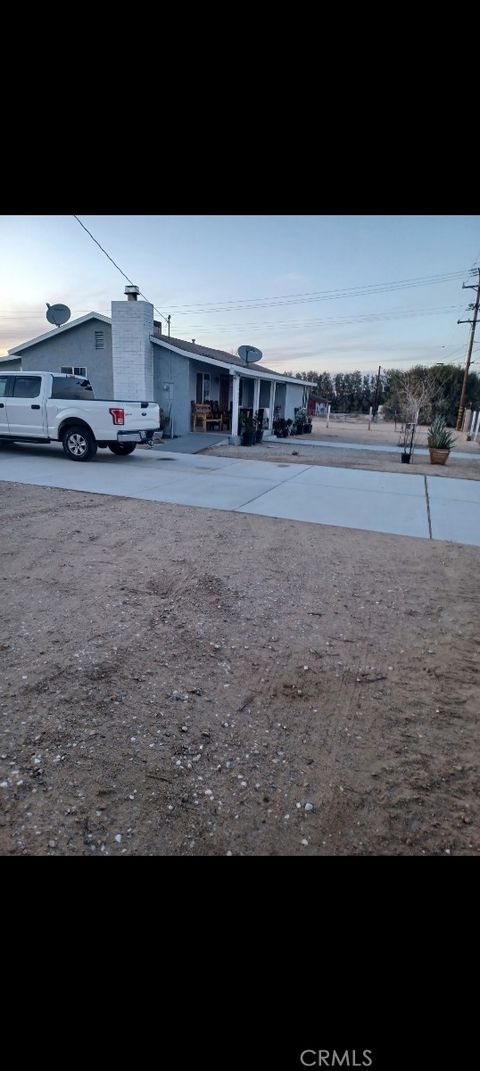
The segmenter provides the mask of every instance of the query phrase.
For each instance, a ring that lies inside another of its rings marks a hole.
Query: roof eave
[[[92,312],[87,314],[55,329],[46,332],[22,344],[15,346],[8,350],[8,354],[14,357],[19,354],[24,350],[36,344],[57,336],[60,334],[92,319],[101,321],[110,325],[112,320],[103,314]]]
[[[235,364],[229,364],[225,361],[216,360],[205,355],[197,354],[182,349],[168,342],[168,338],[160,337],[150,335],[150,341],[155,344],[162,346],[184,357],[204,363],[211,364],[216,367],[228,370],[230,374],[240,374],[244,376],[262,378],[300,386],[312,387],[316,385],[309,381],[299,380],[285,376],[281,373],[262,371],[260,367],[255,366],[255,370],[251,365],[245,367]]]

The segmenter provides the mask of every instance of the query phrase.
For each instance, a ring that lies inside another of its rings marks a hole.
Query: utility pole
[[[478,268],[478,284],[467,286],[463,283],[461,288],[477,290],[476,300],[474,304],[469,306],[473,311],[473,319],[464,321],[458,320],[456,324],[465,323],[471,323],[471,328],[470,337],[468,345],[465,370],[456,425],[456,430],[461,430],[464,412],[464,403],[468,380],[469,369],[470,365],[473,347],[478,313],[480,301],[480,268]]]
[[[373,420],[375,418],[377,410],[377,403],[379,388],[380,377],[381,371],[381,366],[379,366],[377,377],[375,392],[374,401],[372,409]]]

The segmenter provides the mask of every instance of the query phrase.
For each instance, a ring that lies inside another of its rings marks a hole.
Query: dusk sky
[[[464,363],[469,324],[457,326],[457,319],[468,319],[467,305],[474,291],[462,291],[462,283],[475,281],[468,272],[480,262],[480,216],[94,216],[78,213],[80,219],[114,260],[165,316],[171,314],[171,335],[232,352],[245,343],[262,349],[267,366],[280,371],[364,371],[449,360]],[[73,319],[93,310],[110,316],[110,301],[122,299],[126,281],[72,216],[0,216],[0,356],[10,348],[47,331],[46,302],[68,304]]]

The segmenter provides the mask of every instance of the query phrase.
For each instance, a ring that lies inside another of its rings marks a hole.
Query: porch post
[[[238,438],[239,400],[239,384],[240,382],[238,374],[232,374],[232,420],[231,435],[236,438]]]
[[[254,379],[253,403],[253,411],[254,415],[258,410],[259,408],[260,386],[260,379]]]
[[[274,409],[275,398],[276,384],[276,380],[272,380],[270,386],[270,411],[269,430],[271,434],[273,431]]]

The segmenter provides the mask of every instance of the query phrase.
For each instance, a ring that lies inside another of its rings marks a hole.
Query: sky
[[[407,368],[417,363],[464,362],[470,325],[457,325],[457,319],[467,319],[474,292],[462,290],[462,284],[476,281],[470,270],[480,263],[480,215],[395,216],[307,215],[261,216],[100,216],[79,214],[79,219],[122,270],[157,308],[155,319],[171,314],[171,335],[234,353],[242,343],[260,348],[269,367],[279,371],[376,371],[378,366]],[[0,356],[11,348],[51,329],[45,318],[47,304],[66,303],[74,319],[93,310],[110,316],[110,301],[122,299],[127,281],[73,216],[0,216]]]

